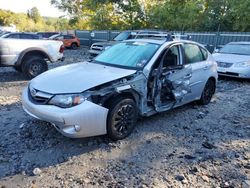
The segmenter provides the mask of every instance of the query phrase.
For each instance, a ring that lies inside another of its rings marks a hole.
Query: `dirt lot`
[[[113,142],[104,136],[81,139],[70,139],[63,136],[47,123],[36,120],[25,114],[22,109],[20,99],[22,89],[28,83],[21,74],[9,68],[1,68],[0,73],[0,187],[225,187],[250,187],[250,82],[232,79],[219,81],[216,95],[208,106],[199,106],[193,103],[169,112],[159,114],[139,121],[137,126],[132,135],[125,140]],[[57,63],[50,66],[50,68],[83,60],[89,57],[85,48],[76,51],[68,50],[64,53],[67,59],[64,63]]]

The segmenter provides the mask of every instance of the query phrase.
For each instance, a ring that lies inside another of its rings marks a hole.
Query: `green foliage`
[[[68,14],[68,18],[45,18],[40,16],[39,10],[35,7],[30,10],[25,14],[20,13],[16,14],[12,12],[0,9],[0,25],[6,25],[15,24],[20,31],[57,31],[69,29],[98,29],[102,30],[109,29],[119,30],[151,28],[157,28],[167,30],[174,30],[213,31],[250,31],[250,1],[242,0],[158,0],[51,0],[51,4]]]
[[[42,20],[41,16],[38,9],[36,8],[38,7],[33,7],[32,9],[28,10],[27,14],[29,18],[30,18],[36,23],[37,23]]]
[[[82,29],[128,29],[151,28],[157,28],[169,30],[184,30],[207,31],[217,31],[218,29],[226,31],[249,31],[250,27],[250,16],[249,12],[250,8],[250,1],[242,0],[163,0],[80,0],[51,0],[51,3],[55,6],[65,11],[71,16],[72,22],[71,26],[77,26]]]
[[[20,31],[36,32],[41,31],[60,31],[70,29],[69,22],[69,20],[65,18],[57,18],[45,17],[41,17],[39,12],[37,8],[35,7],[34,7],[30,10],[28,10],[27,14],[23,13],[14,13],[10,11],[0,9],[0,25],[3,26],[9,26],[12,24],[16,25],[17,29]]]

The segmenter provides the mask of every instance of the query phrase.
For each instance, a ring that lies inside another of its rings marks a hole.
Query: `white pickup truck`
[[[64,50],[63,44],[61,41],[43,40],[36,40],[16,39],[12,39],[0,38],[0,66],[10,66],[14,67],[17,71],[22,72],[29,78],[33,78],[40,74],[48,69],[48,65],[47,62],[55,62],[59,60],[64,60],[63,54]]]

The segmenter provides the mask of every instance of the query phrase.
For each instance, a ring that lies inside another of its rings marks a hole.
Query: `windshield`
[[[113,40],[116,41],[121,41],[129,39],[130,33],[131,32],[123,32],[121,33],[114,38]]]
[[[246,55],[250,55],[250,44],[230,44],[226,45],[222,48],[221,48],[219,52],[222,53],[233,54]]]
[[[145,66],[160,46],[157,44],[148,43],[144,42],[136,42],[130,41],[132,42],[125,42],[117,44],[104,51],[104,52],[95,58],[95,61],[104,64],[117,66],[121,66],[131,68],[141,68]]]
[[[2,33],[4,34],[0,34],[0,37],[2,38],[6,38],[11,34],[9,33]]]

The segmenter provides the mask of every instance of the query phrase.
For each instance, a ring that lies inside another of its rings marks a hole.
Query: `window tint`
[[[10,35],[5,38],[19,39],[19,34],[10,34]]]
[[[23,39],[34,39],[33,35],[25,34],[20,34],[20,38]]]
[[[200,49],[199,46],[192,44],[184,44],[183,46],[185,55],[186,57],[186,61],[187,65],[189,63],[194,63],[202,61],[204,61],[203,54],[202,54]]]
[[[64,35],[64,39],[74,39],[74,37],[70,35]]]

